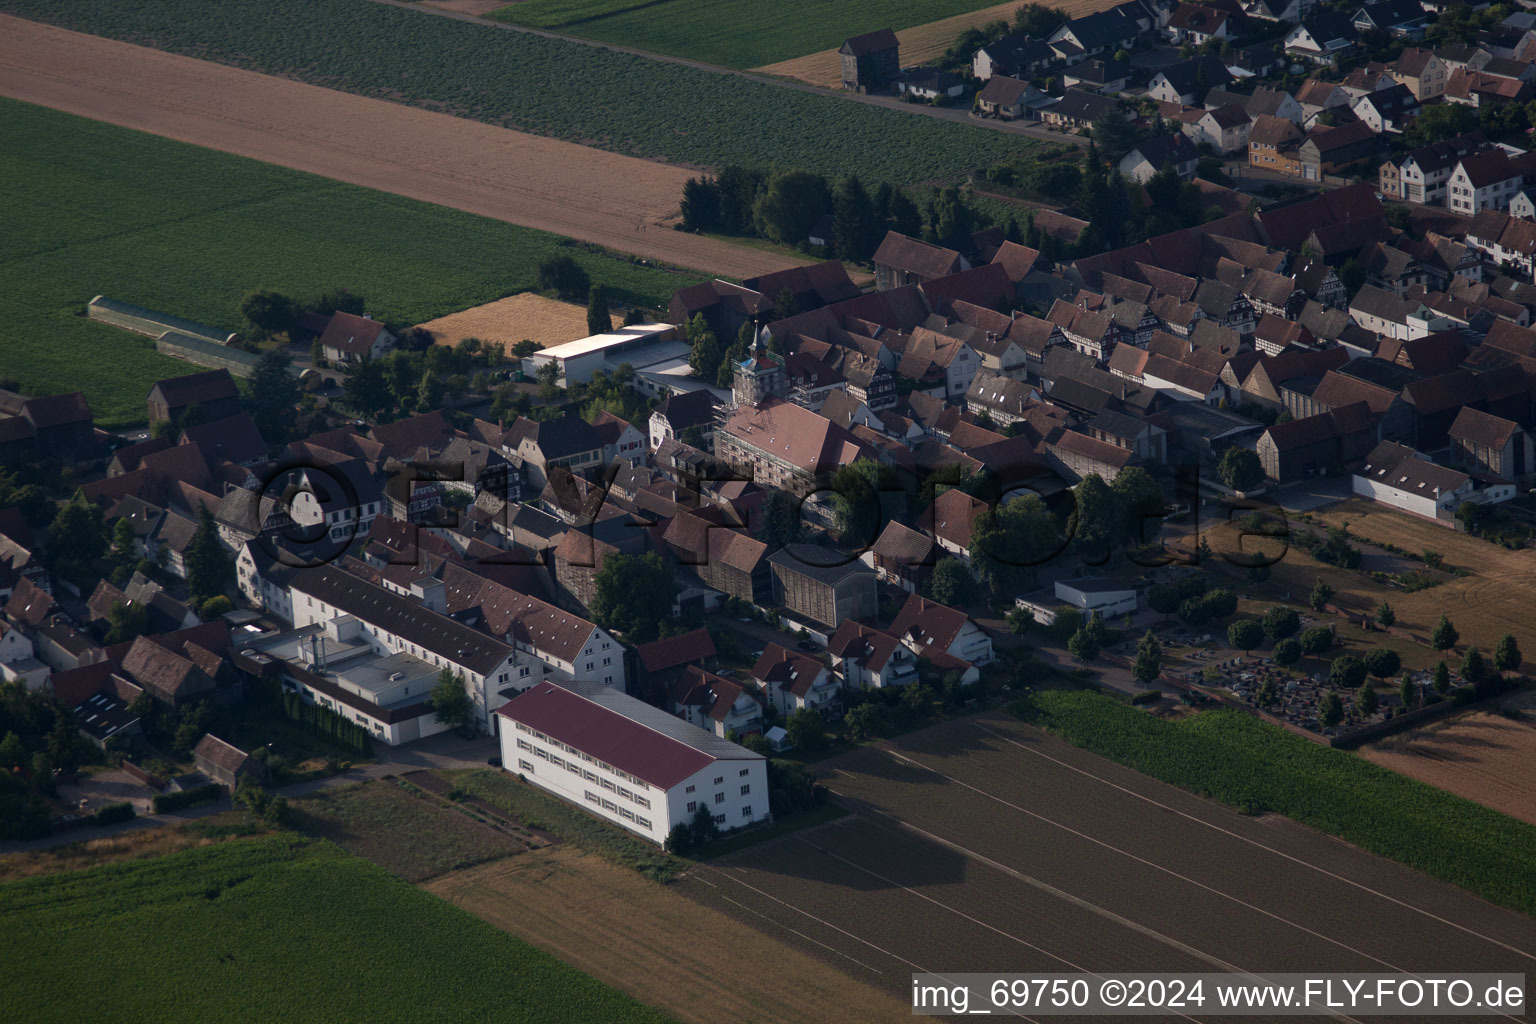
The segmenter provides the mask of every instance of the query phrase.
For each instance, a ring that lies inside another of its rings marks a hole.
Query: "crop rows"
[[[1252,813],[1275,812],[1462,887],[1493,902],[1529,914],[1536,913],[1536,827],[1385,769],[1349,752],[1325,747],[1239,712],[1210,711],[1177,721],[1162,719],[1095,693],[1048,691],[1016,703],[1015,711],[1072,743],[1174,785]]]
[[[390,1021],[663,1022],[665,1017],[548,955],[328,843],[283,836],[198,848],[148,860],[17,881],[0,886],[0,921],[5,922],[7,1019],[20,1024],[45,1021]],[[61,981],[60,964],[68,964],[68,982]]]
[[[840,46],[845,38],[885,27],[898,30],[991,6],[996,0],[911,0],[897,5],[885,0],[779,0],[773,3],[747,0],[526,0],[493,12],[491,17],[518,24],[570,32],[575,35],[737,68],[756,67]]]
[[[895,184],[951,179],[1032,144],[1014,135],[767,84],[560,39],[546,38],[359,0],[78,0],[63,5],[47,0],[0,0],[0,10],[81,31],[377,98],[410,103],[532,133],[686,166],[711,168],[728,164],[800,166],[833,178],[851,174]],[[775,18],[787,16],[776,7],[764,7]]]
[[[83,389],[101,426],[115,429],[144,421],[148,387],[159,378],[198,371],[196,366],[155,353],[151,339],[88,321],[78,313],[99,293],[238,331],[240,297],[256,287],[273,287],[303,298],[336,286],[363,294],[372,313],[392,322],[417,323],[529,287],[537,262],[562,248],[557,236],[7,100],[0,102],[0,271],[8,285],[0,294],[0,374],[18,378],[23,390],[40,394]],[[593,278],[622,300],[657,307],[696,277],[633,264],[624,258],[569,249]]]

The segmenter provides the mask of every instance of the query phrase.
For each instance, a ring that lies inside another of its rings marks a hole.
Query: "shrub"
[[[90,820],[93,825],[103,826],[132,820],[137,814],[132,803],[126,802],[105,805],[95,811]]]
[[[166,813],[205,803],[213,802],[223,797],[225,791],[223,786],[215,783],[210,783],[193,789],[161,794],[153,798],[152,807],[155,814]]]

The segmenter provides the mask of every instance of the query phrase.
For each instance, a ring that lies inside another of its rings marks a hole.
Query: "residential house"
[[[1314,78],[1308,78],[1297,91],[1296,98],[1302,112],[1302,127],[1311,128],[1324,111],[1351,106],[1354,98],[1336,83],[1327,82]]]
[[[1068,89],[1057,103],[1040,108],[1040,119],[1046,124],[1062,128],[1085,128],[1091,130],[1095,122],[1109,112],[1120,108],[1122,103],[1117,99],[1097,93],[1078,89]]]
[[[1118,94],[1126,88],[1132,66],[1126,61],[1092,59],[1073,65],[1062,71],[1062,85],[1067,88],[1082,88],[1105,94]]]
[[[1119,163],[1120,174],[1143,185],[1165,167],[1171,167],[1181,179],[1193,178],[1200,155],[1199,151],[1186,135],[1179,133],[1171,133],[1143,141],[1134,146]]]
[[[1240,106],[1230,104],[1208,110],[1193,123],[1184,125],[1184,133],[1194,138],[1195,142],[1207,145],[1223,155],[1239,152],[1245,147],[1252,128],[1252,120]]]
[[[994,75],[986,80],[986,85],[977,93],[976,104],[982,114],[1008,120],[1015,120],[1029,115],[1031,111],[1031,101],[1040,99],[1041,94],[1031,83],[1002,75]]]
[[[1444,101],[1477,107],[1497,106],[1526,101],[1531,93],[1529,84],[1521,80],[1467,69],[1452,70],[1448,77],[1443,95]]]
[[[1050,46],[1044,42],[1032,39],[1026,34],[1019,33],[1007,36],[978,48],[972,60],[972,71],[977,80],[988,84],[994,77],[1004,76],[1016,79],[1033,77],[1044,71],[1056,58]]]
[[[1309,181],[1321,181],[1325,175],[1335,174],[1376,154],[1379,146],[1376,132],[1362,120],[1330,128],[1323,126],[1315,127],[1298,149],[1302,167],[1302,179]]]
[[[845,686],[851,690],[881,689],[904,685],[917,679],[916,654],[902,642],[900,637],[888,631],[852,620],[842,622],[827,644],[827,653],[831,656],[834,669],[842,676]]]
[[[940,103],[960,97],[965,92],[965,81],[959,77],[941,69],[921,67],[903,69],[895,80],[896,89],[899,95],[912,102]],[[814,232],[811,244],[826,245],[830,237],[830,229],[818,234]],[[830,214],[823,218],[829,226],[832,219]]]
[[[741,684],[691,664],[673,684],[670,690],[673,714],[723,739],[760,734],[764,724],[762,706]]]
[[[1253,167],[1299,178],[1302,174],[1299,147],[1304,138],[1303,132],[1290,120],[1268,115],[1261,115],[1254,122],[1248,135],[1248,163]]]
[[[1477,214],[1466,230],[1465,239],[1468,246],[1485,254],[1490,262],[1512,273],[1519,273],[1527,282],[1536,276],[1536,221],[1516,218],[1494,209],[1485,209]]]
[[[1174,44],[1190,44],[1198,46],[1212,40],[1228,40],[1236,34],[1231,12],[1215,5],[1180,2],[1169,17],[1163,31],[1167,39]]]
[[[695,446],[707,450],[712,450],[717,416],[717,400],[706,388],[680,394],[668,394],[653,411],[649,420],[649,443],[652,450],[658,449],[666,441],[693,438],[700,442]]]
[[[232,792],[238,787],[240,781],[248,777],[257,782],[265,781],[266,765],[249,755],[249,753],[207,732],[192,750],[194,767],[211,781],[225,787]]]
[[[1208,55],[1196,59],[1171,65],[1156,72],[1148,84],[1148,96],[1160,101],[1188,106],[1203,103],[1207,91],[1225,86],[1233,81],[1233,77],[1219,57]]]
[[[840,717],[842,709],[842,694],[839,680],[821,660],[783,647],[776,643],[768,642],[752,670],[752,676],[757,682],[768,704],[783,718],[801,710],[816,710],[829,719]]]
[[[1317,11],[1309,15],[1287,32],[1284,42],[1285,52],[1292,57],[1319,65],[1331,65],[1354,50],[1358,33],[1350,18],[1336,11]]]
[[[1351,107],[1358,118],[1378,133],[1401,133],[1407,125],[1419,113],[1419,99],[1404,85],[1395,85],[1389,88],[1376,90],[1360,97]]]
[[[1431,50],[1412,47],[1403,50],[1393,65],[1392,76],[1409,89],[1421,104],[1439,97],[1444,93],[1450,70]]]
[[[569,412],[560,418],[543,421],[519,421],[513,427],[518,431],[515,455],[521,459],[530,486],[542,490],[554,469],[564,469],[575,475],[585,476],[602,472],[605,467],[603,459],[604,438],[598,430],[575,413]]]
[[[935,539],[893,520],[888,522],[875,542],[859,559],[874,569],[880,582],[894,585],[910,593],[917,591],[925,582],[936,560]]]
[[[943,654],[974,666],[984,666],[993,660],[992,638],[962,611],[914,594],[909,596],[893,621],[889,630],[915,653],[933,660],[935,654]]]
[[[1426,27],[1427,17],[1423,5],[1417,0],[1374,0],[1366,3],[1353,14],[1352,23],[1358,32],[1382,32],[1394,37],[1404,37],[1417,38],[1422,36]]]
[[[1513,496],[1515,486],[1506,480],[1479,488],[1470,475],[1436,464],[1420,453],[1401,444],[1384,441],[1373,450],[1352,478],[1353,493],[1448,526],[1453,522],[1456,510],[1466,501],[1493,503]]]
[[[1445,205],[1446,183],[1461,160],[1485,149],[1487,141],[1481,132],[1473,132],[1411,150],[1399,160],[1389,160],[1381,165],[1379,187],[1384,196],[1422,205]]]
[[[1505,150],[1494,147],[1461,159],[1447,180],[1447,209],[1464,216],[1474,216],[1486,209],[1505,210],[1524,180],[1520,164],[1513,160]]]
[[[368,317],[338,311],[332,316],[319,340],[326,359],[335,365],[382,358],[395,344],[396,338],[383,324]]]

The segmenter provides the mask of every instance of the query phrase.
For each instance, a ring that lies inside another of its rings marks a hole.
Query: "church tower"
[[[767,350],[765,343],[768,328],[764,327],[757,333],[753,347],[745,359],[736,364],[733,379],[733,401],[736,406],[760,406],[772,399],[783,399],[788,391],[783,360]]]

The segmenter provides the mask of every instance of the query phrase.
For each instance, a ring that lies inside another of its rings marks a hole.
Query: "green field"
[[[1016,713],[1075,744],[1169,783],[1251,813],[1275,812],[1464,888],[1488,900],[1527,914],[1536,914],[1536,827],[1374,764],[1350,752],[1325,747],[1237,711],[1208,711],[1176,721],[1156,717],[1103,695],[1080,691],[1043,691],[1014,704]]]
[[[280,836],[193,849],[153,859],[17,881],[0,886],[0,927],[6,936],[6,1019],[16,1022],[152,1021],[167,1022],[463,1022],[470,1021],[663,1022],[666,1017],[569,966],[329,843]]]
[[[0,10],[78,30],[351,92],[429,107],[503,126],[636,156],[707,169],[729,164],[798,166],[833,178],[852,173],[897,185],[959,178],[971,170],[1034,144],[1016,135],[752,81],[634,55],[358,0],[73,0],[0,0]],[[766,5],[765,16],[783,17],[779,7]]]
[[[235,330],[241,327],[237,306],[243,294],[257,287],[275,287],[303,298],[330,287],[345,287],[364,296],[374,316],[412,324],[528,288],[537,262],[563,245],[554,235],[7,100],[0,104],[0,280],[0,375],[17,377],[24,391],[41,394],[83,389],[101,426],[118,429],[145,421],[145,395],[155,380],[200,369],[154,352],[152,339],[87,321],[80,313],[93,295],[102,294]],[[662,307],[675,289],[701,278],[631,263],[628,258],[569,248],[590,275],[623,301]]]
[[[525,0],[490,13],[490,18],[737,68],[752,68],[840,46],[847,37],[883,28],[899,30],[994,5],[992,0],[911,0],[895,5],[886,0],[779,0],[771,5],[749,0]]]

